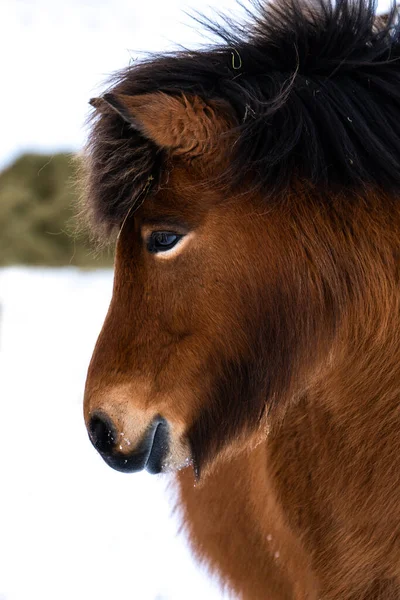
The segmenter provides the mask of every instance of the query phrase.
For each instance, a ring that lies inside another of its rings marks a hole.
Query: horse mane
[[[371,0],[340,0],[336,2],[287,0],[270,3],[254,0],[247,12],[248,24],[234,23],[226,17],[221,25],[202,18],[203,25],[220,39],[219,44],[198,50],[181,50],[161,56],[153,56],[130,66],[114,76],[111,82],[111,91],[128,95],[147,94],[161,91],[171,95],[195,94],[206,101],[223,100],[229,104],[237,120],[236,139],[229,164],[219,180],[221,185],[240,186],[244,179],[256,188],[270,195],[287,190],[294,180],[305,180],[322,191],[376,187],[391,193],[400,193],[400,29],[394,6],[386,19],[377,19],[375,2]],[[123,121],[109,106],[98,105],[94,114],[87,149],[89,165],[88,186],[88,207],[95,225],[110,231],[119,225],[129,210],[143,198],[151,184],[156,186],[166,169],[166,154]]]

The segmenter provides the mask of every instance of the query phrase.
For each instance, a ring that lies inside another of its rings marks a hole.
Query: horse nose
[[[116,442],[117,437],[114,426],[109,418],[102,414],[97,414],[92,416],[89,423],[89,436],[94,446],[100,454],[108,453],[111,452]]]
[[[155,474],[162,471],[169,448],[169,427],[167,422],[164,418],[159,416],[155,417],[145,432],[137,446],[127,454],[120,452],[116,446],[117,435],[115,427],[109,418],[102,414],[96,414],[91,417],[88,428],[90,440],[107,464],[116,470],[123,472],[136,472],[145,469],[150,473]]]

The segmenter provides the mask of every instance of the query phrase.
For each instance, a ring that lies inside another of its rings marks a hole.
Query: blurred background
[[[148,52],[176,48],[177,44],[194,47],[205,41],[186,13],[195,10],[211,15],[213,6],[228,13],[241,11],[232,1],[174,0],[71,0],[63,3],[56,0],[0,0],[0,424],[0,600],[107,600],[112,597],[130,600],[211,600],[223,597],[216,581],[196,564],[179,529],[179,518],[174,512],[174,491],[166,476],[157,477],[142,473],[129,476],[112,471],[90,446],[82,419],[82,398],[87,367],[110,300],[112,283],[112,248],[100,254],[94,251],[86,234],[76,235],[76,159],[85,142],[89,98],[101,92],[108,75]],[[388,2],[379,2],[380,13],[387,11]]]

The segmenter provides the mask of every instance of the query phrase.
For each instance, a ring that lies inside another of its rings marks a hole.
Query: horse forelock
[[[153,56],[116,74],[112,80],[111,91],[130,96],[160,92],[173,95],[191,94],[209,101],[222,101],[231,107],[237,123],[233,128],[236,138],[230,157],[218,179],[219,184],[234,190],[241,186],[244,180],[253,187],[269,193],[288,189],[295,178],[307,180],[321,190],[361,188],[372,185],[396,193],[400,190],[400,125],[397,108],[400,102],[400,54],[399,31],[394,9],[387,20],[377,19],[374,2],[365,0],[341,0],[333,5],[322,1],[315,4],[293,0],[282,0],[276,3],[253,2],[254,8],[246,28],[226,20],[225,26],[203,21],[205,26],[223,40],[222,44],[195,51],[181,51],[161,56]],[[94,224],[104,232],[118,226],[130,208],[149,188],[149,178],[155,183],[168,169],[165,152],[124,121],[108,107],[99,105],[94,113],[88,145],[87,208]]]

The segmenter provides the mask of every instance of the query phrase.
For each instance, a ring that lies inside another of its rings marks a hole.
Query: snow
[[[110,271],[86,272],[71,268],[56,270],[9,268],[0,270],[0,305],[2,310],[0,325],[0,477],[1,485],[0,520],[0,600],[109,600],[114,597],[129,600],[216,600],[222,596],[216,584],[194,563],[182,534],[177,536],[179,523],[172,515],[171,490],[167,491],[168,476],[153,476],[143,473],[128,475],[115,472],[104,463],[89,443],[82,416],[82,398],[87,366],[111,296],[112,275]]]

